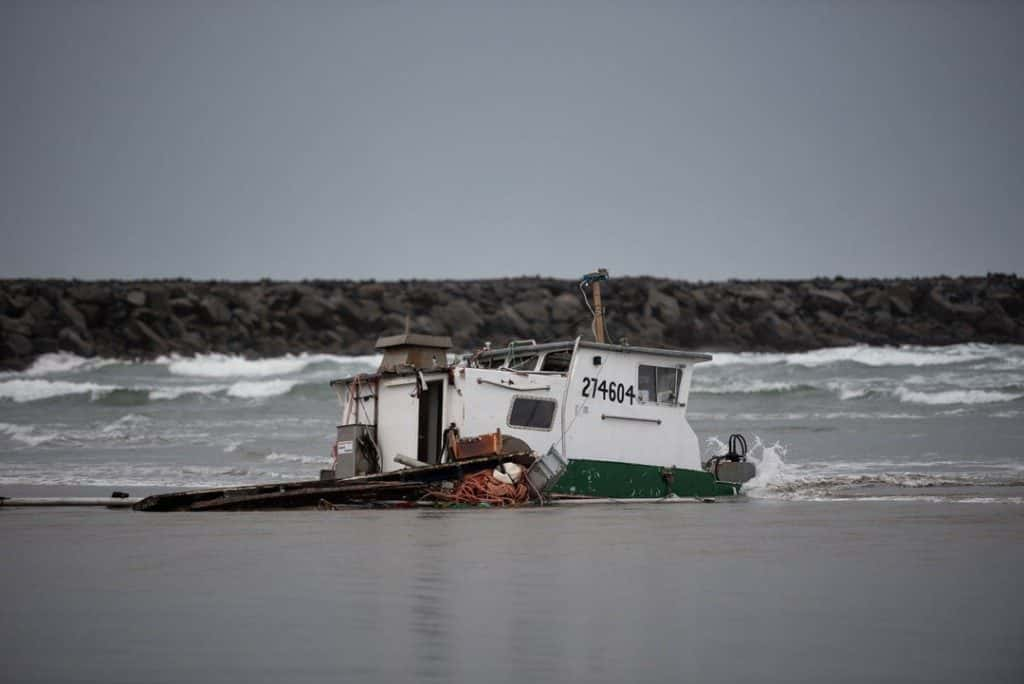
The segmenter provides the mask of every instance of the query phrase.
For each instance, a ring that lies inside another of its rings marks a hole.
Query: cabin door
[[[441,452],[441,442],[443,426],[443,403],[444,381],[431,381],[427,383],[427,390],[420,392],[419,403],[418,436],[418,460],[431,465],[439,463]]]

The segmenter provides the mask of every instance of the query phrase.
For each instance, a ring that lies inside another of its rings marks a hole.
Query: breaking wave
[[[37,401],[70,395],[90,394],[93,399],[103,394],[115,391],[119,387],[89,382],[77,382],[58,380],[32,379],[17,379],[0,381],[0,399],[7,399],[20,403]]]
[[[743,352],[739,353],[714,353],[711,366],[744,365],[767,365],[780,364],[813,368],[843,363],[848,363],[871,367],[904,366],[919,367],[970,363],[986,360],[997,360],[1005,363],[1008,359],[1017,360],[1013,353],[1020,354],[1020,347],[971,343],[941,347],[927,347],[907,345],[896,347],[876,347],[864,345],[820,349],[811,351],[787,354]]]
[[[175,355],[160,357],[155,363],[165,365],[172,375],[202,378],[265,378],[298,373],[316,364],[345,365],[373,365],[379,363],[380,356],[348,356],[325,354],[312,354],[304,353],[296,355],[289,354],[282,357],[259,359],[250,359],[237,355],[212,353],[188,357]]]
[[[273,452],[264,457],[264,461],[272,463],[294,463],[311,465],[316,464],[328,464],[331,460],[329,456],[314,456]]]
[[[233,384],[227,389],[226,394],[231,397],[249,399],[258,399],[282,395],[289,393],[298,382],[294,381],[275,379],[277,380],[253,381],[240,381]]]
[[[813,501],[851,500],[864,501],[901,501],[916,500],[912,495],[900,494],[901,490],[917,491],[922,489],[951,490],[928,495],[930,499],[940,501],[985,502],[990,501],[1024,500],[1014,496],[981,497],[963,492],[963,488],[993,488],[1016,491],[1024,486],[1024,464],[1009,462],[995,463],[986,461],[937,459],[897,461],[891,460],[788,463],[785,459],[790,448],[777,442],[769,445],[756,435],[747,458],[757,466],[756,477],[744,484],[742,492],[750,498]],[[705,458],[726,453],[726,444],[715,436],[706,441]],[[896,495],[879,494],[879,490],[896,490]]]
[[[897,387],[892,394],[903,403],[929,405],[988,404],[1015,401],[1022,398],[1024,394],[1013,394],[996,391],[972,390],[951,390],[935,392],[922,392],[909,390],[903,387]]]
[[[710,394],[777,394],[791,392],[812,390],[816,389],[813,385],[779,381],[767,381],[755,379],[747,380],[735,379],[729,381],[712,384],[695,382],[692,389],[693,393]]]

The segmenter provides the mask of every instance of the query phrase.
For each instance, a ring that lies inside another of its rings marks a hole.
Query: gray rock
[[[804,306],[812,310],[817,309],[824,310],[836,315],[840,315],[853,305],[852,301],[845,293],[833,290],[827,290],[812,288],[806,294],[804,301]]]
[[[45,298],[38,297],[33,299],[27,308],[27,313],[32,315],[35,320],[45,320],[51,317],[54,312],[54,308]]]
[[[691,294],[699,314],[708,314],[714,310],[714,306],[704,290],[694,290]]]
[[[550,320],[550,316],[547,301],[547,296],[540,297],[536,295],[535,294],[512,305],[516,311],[527,321],[534,325],[545,324]]]
[[[775,347],[784,348],[792,348],[795,344],[793,326],[775,314],[769,312],[759,317],[751,328],[761,344],[766,343]]]
[[[93,344],[85,340],[79,335],[77,330],[69,327],[61,330],[57,339],[59,347],[71,351],[79,356],[90,357],[95,354],[95,348]]]
[[[1004,311],[993,309],[986,314],[986,316],[976,323],[976,327],[977,331],[988,334],[1009,337],[1014,337],[1017,327],[1016,323]]]
[[[136,289],[130,291],[123,296],[123,300],[133,307],[138,308],[146,306],[147,300],[147,294],[141,290]]]
[[[771,309],[777,314],[783,317],[789,317],[794,315],[797,310],[797,305],[787,296],[779,296],[771,301]]]
[[[904,295],[896,294],[888,296],[888,299],[892,312],[897,315],[904,317],[910,317],[913,313],[913,307],[910,299]]]
[[[319,329],[330,327],[332,317],[330,308],[322,301],[314,295],[308,294],[301,298],[295,308],[295,312],[299,315],[303,317],[312,328]]]
[[[652,285],[648,288],[646,302],[644,310],[646,315],[652,316],[666,325],[672,325],[678,322],[680,318],[681,312],[679,304],[677,300],[661,291]]]
[[[170,349],[166,340],[151,327],[141,320],[135,320],[133,324],[139,336],[152,352],[159,354],[167,353]]]
[[[19,318],[15,318],[4,316],[0,316],[0,331],[6,335],[15,334],[27,337],[31,336],[33,327],[35,324],[35,320],[30,314],[26,314]]]
[[[358,327],[368,321],[378,319],[382,314],[380,306],[374,306],[372,315],[361,299],[350,298],[342,293],[335,293],[327,302],[331,311],[337,315],[344,324],[351,326]]]
[[[82,337],[89,337],[89,329],[84,315],[67,299],[61,298],[58,302],[58,310],[64,321],[70,322]]]
[[[890,297],[884,291],[878,290],[871,290],[864,299],[863,307],[869,312],[884,311],[887,313],[890,311]]]
[[[165,313],[169,311],[170,294],[166,288],[160,287],[152,287],[146,293],[146,306],[158,312]]]
[[[468,336],[473,336],[483,323],[483,319],[469,303],[462,299],[456,299],[444,305],[435,307],[432,312],[432,316],[440,325],[443,330],[450,334],[461,333]]]
[[[582,316],[585,311],[584,307],[578,296],[566,293],[556,296],[551,302],[551,320],[558,322],[570,322]]]
[[[192,314],[196,307],[196,303],[194,299],[190,297],[176,297],[170,299],[169,304],[175,315],[182,316]]]
[[[224,325],[230,322],[231,318],[231,313],[226,303],[218,297],[211,295],[201,299],[198,306],[198,311],[205,322],[215,325]]]
[[[33,345],[29,338],[17,333],[11,332],[5,334],[1,340],[4,353],[2,357],[25,357],[33,354]]]
[[[72,287],[67,290],[68,296],[80,303],[101,304],[108,304],[110,300],[110,289],[96,284],[81,284]]]
[[[986,312],[982,307],[972,304],[954,304],[944,297],[939,288],[935,287],[930,290],[924,301],[925,309],[941,320],[946,322],[965,321],[970,322],[979,321],[986,316]]]
[[[815,312],[815,317],[821,326],[822,326],[827,330],[834,330],[841,320],[838,317],[826,310],[819,310]]]

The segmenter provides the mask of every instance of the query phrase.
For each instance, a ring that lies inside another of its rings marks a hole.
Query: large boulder
[[[809,309],[814,310],[823,310],[836,315],[841,315],[854,304],[849,296],[842,292],[835,290],[828,290],[812,288],[807,291],[804,300],[804,306]]]
[[[147,294],[143,291],[139,289],[133,289],[123,295],[122,299],[130,306],[136,308],[140,308],[146,306],[147,300]]]
[[[665,293],[653,286],[648,288],[646,302],[644,309],[645,316],[652,316],[663,323],[670,326],[678,322],[680,318],[681,312],[678,301],[673,297]]]
[[[33,345],[29,338],[23,335],[16,333],[5,333],[0,341],[0,354],[3,358],[16,357],[25,357],[33,354]]]
[[[138,335],[151,352],[158,354],[165,354],[171,349],[166,340],[151,327],[141,320],[137,319],[132,323]]]
[[[230,322],[231,318],[231,311],[225,302],[218,297],[213,295],[209,295],[201,299],[197,307],[201,317],[206,323],[214,325],[224,325]],[[178,312],[176,307],[175,311]]]
[[[69,299],[61,298],[58,302],[58,310],[62,319],[70,323],[83,337],[89,337],[89,329],[85,317],[74,305]]]
[[[313,329],[322,329],[330,327],[332,323],[332,317],[330,308],[317,296],[310,294],[306,294],[299,301],[294,311],[303,318]]]
[[[578,296],[569,293],[565,293],[555,297],[551,302],[551,320],[558,322],[569,322],[581,317],[584,312],[584,307]]]
[[[79,335],[77,330],[70,327],[66,327],[60,331],[57,339],[59,347],[84,357],[92,357],[95,353],[95,348],[92,343],[84,339]]]
[[[924,301],[924,306],[926,310],[940,320],[950,323],[958,321],[976,322],[984,318],[987,313],[984,308],[974,304],[960,304],[950,302],[942,293],[939,287],[934,287],[927,294]]]
[[[794,337],[794,327],[774,313],[768,312],[759,317],[753,324],[752,329],[759,346],[769,345],[777,348],[790,349],[798,345]]]
[[[435,307],[430,316],[437,321],[445,332],[453,335],[460,334],[467,336],[473,336],[483,323],[483,320],[479,314],[469,303],[462,299],[456,299],[443,305]]]
[[[54,308],[44,297],[35,297],[27,308],[26,312],[31,315],[36,320],[45,320],[51,317],[54,312]]]

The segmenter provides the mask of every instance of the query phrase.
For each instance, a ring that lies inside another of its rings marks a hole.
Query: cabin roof
[[[385,349],[403,347],[424,347],[448,350],[452,345],[451,338],[446,336],[436,336],[417,333],[405,333],[403,334],[379,337],[375,346],[378,349]]]
[[[630,353],[647,354],[687,359],[695,363],[699,363],[712,360],[712,355],[705,353],[673,349],[602,343],[581,340],[579,344],[580,348],[596,349],[624,353]],[[491,349],[480,353],[478,358],[490,358],[494,356],[505,355],[512,349],[518,353],[555,351],[575,348],[575,340],[560,341],[538,344],[527,344]],[[472,354],[467,354],[462,358],[470,358]]]

